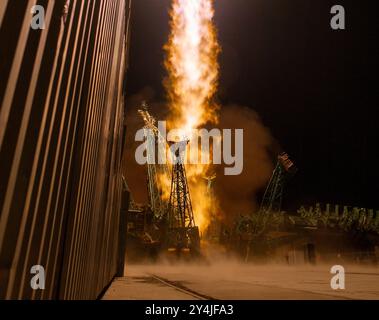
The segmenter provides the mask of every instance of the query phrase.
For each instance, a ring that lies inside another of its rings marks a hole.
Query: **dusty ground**
[[[152,265],[130,265],[126,267],[126,277],[116,279],[105,295],[103,299],[145,299],[149,300],[196,299],[212,299],[229,300],[240,299],[244,300],[277,299],[299,299],[303,300],[316,299],[379,299],[379,267],[345,266],[345,290],[333,290],[329,284],[333,276],[330,272],[331,265],[315,266],[294,266],[266,265],[256,266],[225,261],[209,265],[170,265],[166,264]]]

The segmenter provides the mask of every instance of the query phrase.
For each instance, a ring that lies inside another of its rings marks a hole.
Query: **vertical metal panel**
[[[0,47],[1,68],[0,107],[0,298],[31,299],[95,299],[115,275],[117,268],[122,181],[121,176],[121,155],[122,151],[124,106],[123,85],[127,65],[130,11],[130,0],[87,0],[24,0],[20,1],[4,1],[0,6],[0,42],[9,41],[9,47]],[[34,265],[43,265],[46,273],[46,289],[35,291],[30,286],[30,268]],[[30,29],[31,7],[35,4],[43,5],[46,13],[45,30],[34,30]],[[13,33],[14,40],[9,38],[9,33]],[[65,5],[68,9],[66,18]]]
[[[4,0],[0,2],[0,27],[1,27],[3,19],[5,12],[8,2],[8,0]]]

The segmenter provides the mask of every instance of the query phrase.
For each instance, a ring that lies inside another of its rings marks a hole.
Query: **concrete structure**
[[[345,289],[334,290],[331,286],[331,280],[335,274],[330,273],[333,264],[328,264],[316,266],[288,266],[277,264],[268,264],[258,265],[238,263],[229,258],[207,265],[171,265],[166,264],[149,266],[145,265],[127,266],[126,271],[126,277],[116,279],[106,293],[103,298],[107,300],[136,300],[140,299],[153,300],[174,300],[178,299],[189,300],[286,300],[333,300],[368,299],[379,300],[379,275],[378,268],[344,264],[345,270]]]

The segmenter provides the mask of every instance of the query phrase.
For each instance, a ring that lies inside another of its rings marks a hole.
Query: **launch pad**
[[[169,144],[172,152],[172,167],[168,165],[166,159],[159,159],[158,164],[153,161],[148,161],[147,167],[149,203],[141,210],[139,215],[134,215],[134,220],[139,220],[144,222],[140,224],[138,235],[133,239],[139,239],[146,244],[146,238],[151,239],[150,243],[150,247],[155,254],[157,250],[151,248],[158,248],[159,252],[164,254],[173,253],[178,257],[189,254],[192,258],[200,256],[200,234],[199,229],[195,222],[191,199],[184,162],[185,151],[188,141],[168,142],[164,139],[156,126],[156,120],[149,112],[147,104],[143,103],[142,108],[139,112],[143,119],[145,124],[144,129],[146,145],[146,150],[148,159],[154,158],[156,147],[161,148],[167,148]],[[166,182],[170,181],[170,195],[168,199],[164,197],[164,186],[162,181]],[[165,151],[159,154],[166,154]],[[146,216],[151,217],[146,220]]]
[[[342,211],[336,205],[333,212],[330,205],[326,205],[326,210],[322,210],[319,204],[307,210],[303,207],[293,214],[282,211],[282,202],[285,192],[286,185],[298,170],[286,153],[280,153],[268,184],[258,211],[249,215],[238,215],[232,225],[225,225],[213,211],[211,218],[210,225],[201,237],[199,228],[196,224],[184,162],[187,141],[170,142],[173,162],[171,167],[166,164],[147,165],[149,204],[139,210],[130,210],[130,220],[138,220],[139,232],[134,232],[133,241],[140,243],[138,250],[144,251],[154,259],[162,254],[169,257],[190,259],[201,256],[201,240],[206,240],[209,244],[222,245],[229,254],[237,254],[242,261],[268,261],[272,259],[289,264],[301,262],[311,264],[330,258],[349,256],[350,260],[377,262],[377,250],[379,242],[379,211],[353,208],[350,213],[346,206]],[[156,146],[155,144],[163,139],[155,125],[155,121],[144,104],[144,110],[140,111],[145,123],[148,156]],[[204,180],[207,184],[207,201],[214,201],[213,190],[216,174]],[[169,197],[165,197],[161,180],[170,181]],[[331,252],[324,243],[335,243]],[[351,257],[349,252],[359,252]]]

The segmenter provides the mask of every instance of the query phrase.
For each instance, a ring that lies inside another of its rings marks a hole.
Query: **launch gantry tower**
[[[198,253],[200,246],[200,241],[199,230],[195,223],[194,215],[191,200],[184,162],[185,152],[185,148],[189,141],[175,143],[179,146],[173,152],[173,162],[171,188],[170,198],[167,219],[168,231],[167,244],[169,248],[174,248],[179,252],[183,249],[189,249],[193,253]]]
[[[264,194],[260,209],[260,213],[280,212],[282,204],[283,194],[285,182],[297,172],[297,169],[293,162],[290,159],[287,153],[281,153],[278,157],[277,163],[267,188]]]
[[[149,113],[147,104],[143,101],[142,105],[142,109],[138,110],[139,113],[143,119],[145,124],[144,129],[144,134],[147,145],[147,160],[148,184],[149,204],[153,212],[156,219],[163,219],[167,211],[168,203],[163,197],[163,192],[162,181],[170,181],[170,171],[167,165],[166,152],[167,141],[162,135],[156,125],[156,119]],[[156,160],[156,150],[158,150],[158,155]]]

